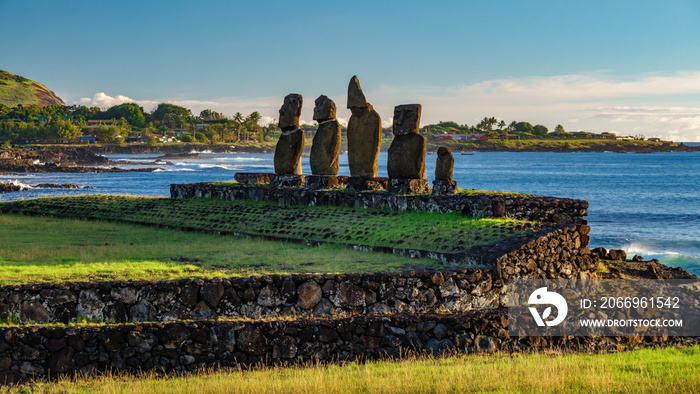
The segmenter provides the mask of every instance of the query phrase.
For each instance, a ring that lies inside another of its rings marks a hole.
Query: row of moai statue
[[[388,178],[378,178],[378,160],[382,139],[382,126],[380,116],[367,101],[356,76],[352,77],[348,86],[347,106],[351,113],[347,128],[347,149],[350,177],[338,176],[341,141],[341,127],[336,118],[336,107],[334,101],[324,95],[316,98],[313,119],[318,122],[318,128],[314,137],[309,158],[312,173],[309,177],[301,174],[301,159],[305,143],[304,133],[299,124],[303,99],[299,94],[287,94],[280,110],[279,124],[281,135],[277,143],[274,159],[275,175],[257,174],[260,181],[262,175],[269,175],[272,187],[301,186],[316,189],[346,187],[353,190],[387,190],[396,194],[426,193],[429,189],[425,166],[426,140],[419,132],[421,104],[409,104],[396,106],[394,111],[393,128],[394,138],[388,150],[387,172]],[[454,159],[449,148],[439,147],[432,193],[436,195],[454,194],[457,190],[456,183],[452,178]],[[254,174],[241,174],[240,180]]]

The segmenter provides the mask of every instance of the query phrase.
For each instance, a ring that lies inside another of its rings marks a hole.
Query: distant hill
[[[0,69],[0,103],[12,107],[22,104],[23,106],[27,106],[36,104],[42,107],[49,105],[65,105],[62,99],[58,97],[55,93],[39,83],[15,74]]]

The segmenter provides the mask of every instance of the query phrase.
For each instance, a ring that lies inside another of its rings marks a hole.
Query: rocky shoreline
[[[33,185],[28,185],[13,183],[4,183],[0,182],[0,193],[13,192],[31,189],[94,189],[89,186],[84,186],[82,187],[78,185],[69,183],[65,184],[58,184],[44,183]]]
[[[29,149],[16,148],[6,149],[0,153],[0,173],[4,174],[13,173],[52,173],[56,172],[77,173],[149,172],[155,171],[158,167],[131,169],[124,169],[116,167],[117,164],[162,165],[171,165],[172,163],[159,160],[149,163],[142,163],[114,162],[84,147],[34,147]],[[105,167],[113,164],[115,167]]]

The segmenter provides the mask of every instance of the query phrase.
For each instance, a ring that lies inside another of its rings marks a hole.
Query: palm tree
[[[240,140],[240,132],[241,126],[244,120],[243,116],[240,112],[236,112],[234,116],[234,127],[236,128],[237,138],[239,142]]]

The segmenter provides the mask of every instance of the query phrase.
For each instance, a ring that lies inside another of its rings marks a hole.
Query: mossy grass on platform
[[[533,231],[532,223],[506,219],[477,219],[457,213],[398,212],[385,210],[321,206],[281,206],[269,203],[246,200],[228,201],[216,199],[178,199],[92,195],[86,196],[47,198],[1,203],[0,209],[35,214],[116,221],[141,224],[162,225],[176,228],[227,233],[232,232],[274,238],[287,238],[335,244],[354,244],[394,248],[427,250],[448,253],[461,253],[474,246],[487,244],[519,234]]]
[[[216,235],[101,221],[93,221],[48,217],[36,217],[7,214],[0,216],[0,285],[97,280],[163,280],[202,277],[230,277],[273,274],[336,273],[394,271],[429,268],[436,269],[445,268],[439,261],[428,259],[413,259],[390,254],[364,252],[328,245],[317,247],[239,237],[224,237]]]

